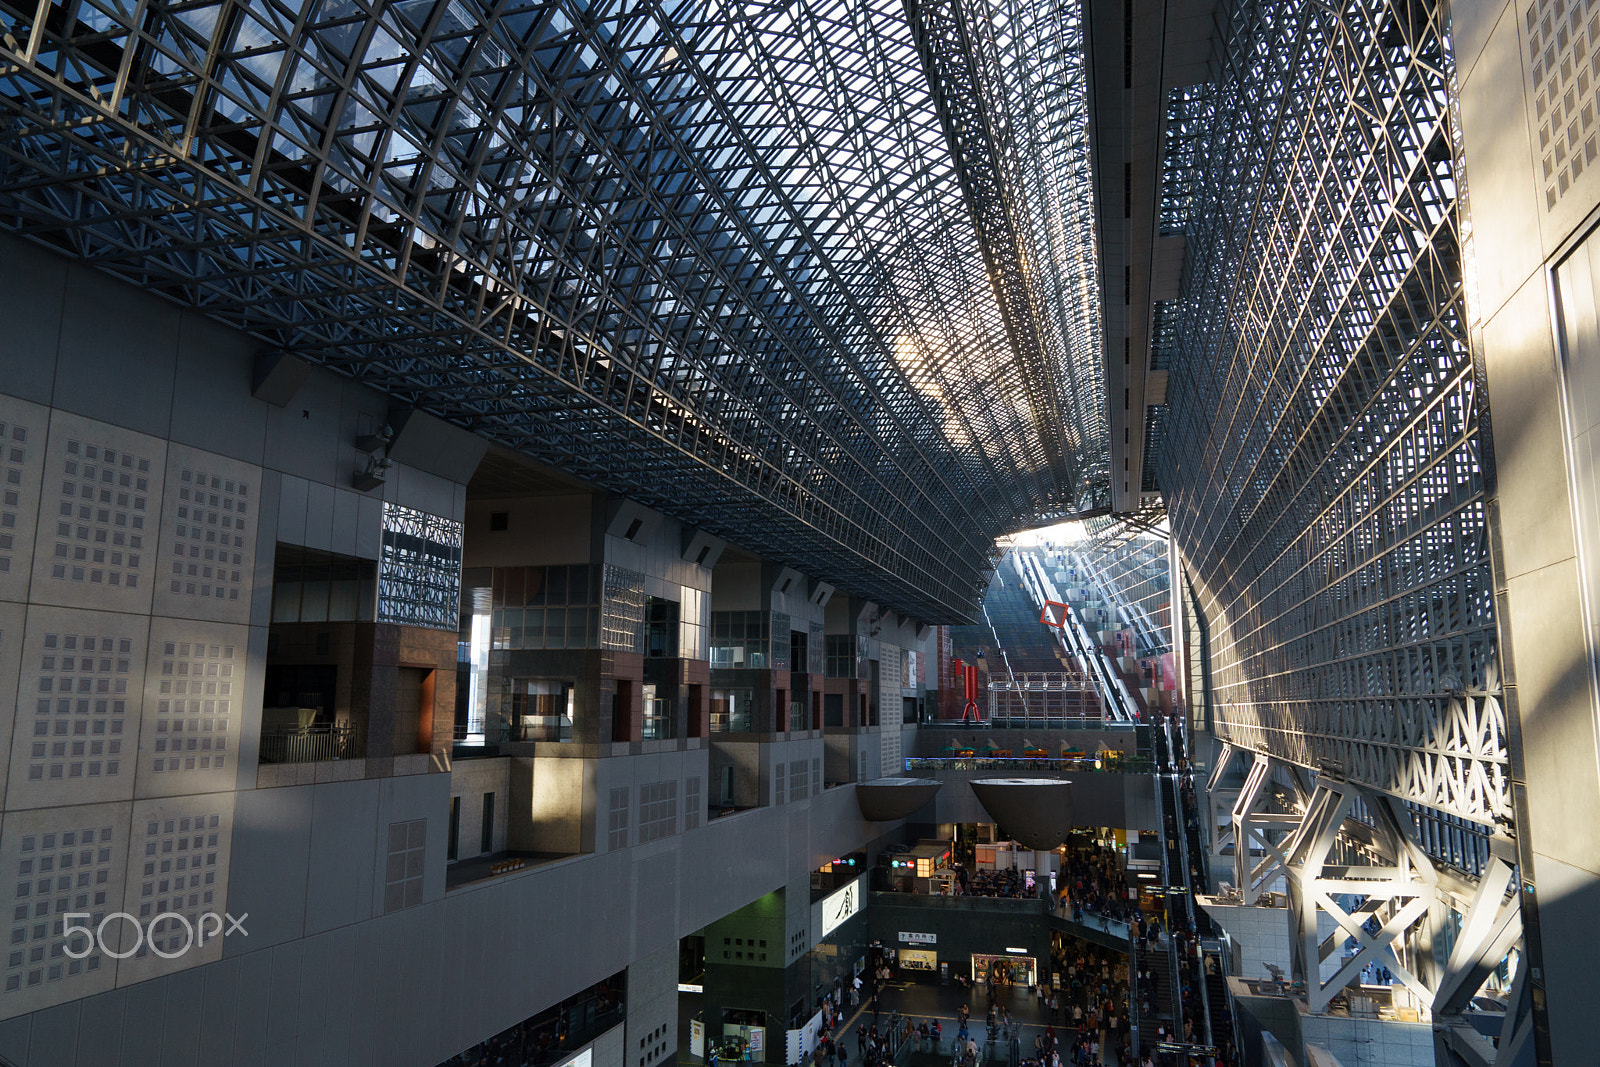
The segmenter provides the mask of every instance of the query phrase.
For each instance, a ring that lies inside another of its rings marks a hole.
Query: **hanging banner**
[[[852,883],[838,890],[813,907],[819,913],[814,915],[814,927],[818,932],[819,939],[827,937],[841,924],[859,913],[861,906],[865,879],[864,875]]]

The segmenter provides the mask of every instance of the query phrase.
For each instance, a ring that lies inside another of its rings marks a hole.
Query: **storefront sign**
[[[1017,947],[1008,947],[1004,950],[1008,953],[1019,954],[1025,954],[1028,949]]]
[[[931,945],[937,943],[937,935],[932,933],[908,932],[899,932],[898,937],[900,942],[908,944],[926,944]]]
[[[861,904],[861,879],[833,893],[822,902],[819,936],[826,937],[842,923],[859,913]]]

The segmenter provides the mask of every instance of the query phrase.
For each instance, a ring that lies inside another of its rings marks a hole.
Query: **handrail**
[[[1135,729],[1138,724],[1130,721],[1107,719],[1100,716],[992,716],[980,720],[937,719],[914,725],[920,729],[948,729],[970,733],[990,729],[1095,731],[1124,732]]]
[[[354,723],[321,723],[304,725],[262,725],[260,737],[259,763],[266,764],[309,762],[361,758],[360,731]]]
[[[1091,565],[1083,553],[1070,546],[1065,550],[1071,553],[1075,566],[1083,569],[1086,581],[1094,585],[1101,594],[1116,607],[1128,624],[1138,635],[1141,642],[1149,649],[1155,649],[1165,644],[1159,637],[1159,626],[1151,620],[1148,613],[1141,604],[1128,598],[1120,585],[1115,581],[1101,580],[1099,568]]]
[[[1059,637],[1070,653],[1089,669],[1098,685],[1103,699],[1122,718],[1132,722],[1137,719],[1137,706],[1118,672],[1110,668],[1105,661],[1105,654],[1090,637],[1077,613],[1060,595],[1036,558],[1030,552],[1020,552],[1018,556],[1018,569],[1042,611],[1046,601],[1065,605],[1065,623],[1058,632]]]
[[[1118,759],[1086,759],[1047,757],[990,757],[975,755],[947,757],[905,757],[903,761],[906,772],[918,771],[1009,770],[1023,772],[1056,771],[1078,773],[1124,773],[1145,774],[1155,772],[1155,762],[1143,757],[1125,757]]]
[[[1037,896],[1025,896],[1007,897],[966,894],[946,895],[873,890],[869,902],[879,905],[896,905],[959,910],[1026,911],[1031,908],[1043,912],[1048,911],[1048,902]]]

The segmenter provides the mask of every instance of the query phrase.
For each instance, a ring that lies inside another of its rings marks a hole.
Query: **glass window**
[[[679,654],[680,623],[679,619],[680,605],[664,598],[649,597],[647,601],[647,630],[645,655],[651,657],[676,658]]]
[[[645,649],[645,621],[646,599],[644,589],[645,577],[642,573],[607,564],[604,569],[604,591],[601,647],[613,650],[643,654]]]
[[[671,738],[675,736],[676,696],[677,687],[669,683],[646,683],[642,689],[643,709],[642,738],[646,740]]]
[[[755,728],[754,704],[755,698],[754,690],[747,688],[713,688],[711,693],[710,726],[712,732],[752,732]]]
[[[827,677],[853,679],[857,677],[857,668],[854,636],[849,634],[830,634],[825,637],[826,658],[825,671]]]
[[[571,741],[575,700],[573,682],[569,679],[514,677],[505,679],[503,694],[504,704],[510,723],[512,739],[518,741]]]

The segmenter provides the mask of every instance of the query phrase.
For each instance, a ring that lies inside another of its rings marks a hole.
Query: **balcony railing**
[[[968,756],[928,757],[906,757],[903,762],[907,773],[922,771],[951,771],[1004,770],[1019,775],[1044,771],[1061,771],[1078,773],[1104,771],[1128,773],[1153,773],[1157,768],[1152,760],[1141,757],[1124,757],[1116,759],[1038,757],[992,757],[974,754]]]
[[[301,726],[262,726],[259,762],[265,764],[294,763],[360,758],[362,754],[360,743],[360,733],[354,724],[329,723]]]
[[[746,711],[727,713],[711,712],[710,717],[710,729],[712,733],[739,732],[753,732],[754,726],[750,713]]]
[[[543,715],[523,714],[516,717],[516,721],[510,724],[508,740],[516,742],[557,742],[570,741],[572,737],[573,720],[562,714]]]
[[[980,911],[1009,914],[1043,913],[1048,911],[1048,902],[1037,896],[1017,897],[1003,897],[968,895],[946,895],[873,890],[869,901],[874,905],[889,905],[965,911]]]

